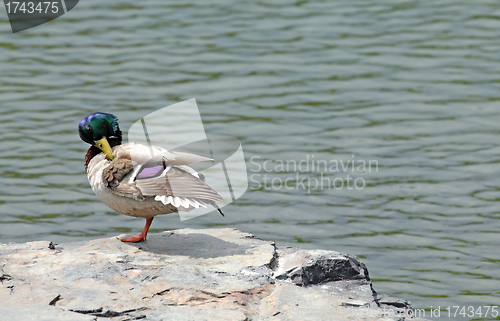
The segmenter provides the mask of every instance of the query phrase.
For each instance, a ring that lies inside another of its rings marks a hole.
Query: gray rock
[[[273,242],[263,241],[249,234],[228,228],[200,230],[186,229],[149,235],[148,242],[134,244],[123,243],[116,238],[110,238],[56,245],[46,240],[21,244],[0,244],[0,314],[7,320],[175,320],[398,320],[410,315],[411,307],[408,301],[379,296],[373,289],[366,266],[353,256],[331,251],[284,248],[277,249]]]

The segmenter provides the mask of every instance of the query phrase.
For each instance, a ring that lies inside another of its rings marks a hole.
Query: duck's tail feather
[[[215,206],[219,213],[224,217],[225,217],[225,215],[223,211],[217,206]]]

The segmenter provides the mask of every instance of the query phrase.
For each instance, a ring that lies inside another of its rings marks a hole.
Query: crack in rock
[[[54,306],[56,305],[57,301],[61,300],[62,298],[60,294],[59,293],[56,297],[49,302],[49,305]]]
[[[2,274],[0,277],[0,280],[3,284],[3,281],[8,281],[12,280],[12,277],[10,275],[6,274]]]
[[[121,316],[127,315],[129,313],[142,311],[148,308],[144,307],[133,309],[131,309],[120,312],[108,310],[104,312],[102,306],[101,308],[88,310],[76,310],[71,309],[68,311],[76,312],[76,313],[93,315],[99,317],[111,318]]]
[[[275,242],[273,242],[270,244],[274,247],[274,251],[273,256],[268,264],[265,264],[264,267],[266,267],[274,271],[278,267],[279,257],[279,256]]]

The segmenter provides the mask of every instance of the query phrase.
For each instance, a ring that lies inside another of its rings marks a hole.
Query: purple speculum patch
[[[160,174],[164,169],[165,168],[161,165],[154,165],[156,166],[147,167],[143,168],[140,172],[137,177],[139,179],[144,178],[148,178],[156,176]]]

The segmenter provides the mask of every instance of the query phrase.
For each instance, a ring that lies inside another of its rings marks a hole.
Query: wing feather
[[[193,199],[193,198],[206,200],[207,201],[222,201],[223,199],[219,194],[203,181],[184,170],[175,166],[173,166],[159,177],[144,179],[136,179],[135,183],[138,189],[141,191],[142,195],[149,196],[165,195]]]
[[[157,157],[152,158],[149,146],[131,143],[119,146],[115,151],[115,159],[103,171],[103,180],[105,184],[113,193],[141,201],[146,197],[155,197],[155,200],[161,202],[166,205],[171,204],[178,208],[183,207],[188,209],[211,206],[218,208],[215,202],[223,201],[223,198],[204,181],[204,176],[186,165],[195,162],[211,160],[208,158],[192,154],[173,152],[157,147],[152,147]]]

